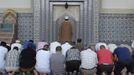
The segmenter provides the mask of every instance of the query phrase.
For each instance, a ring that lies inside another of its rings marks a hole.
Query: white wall
[[[134,0],[102,0],[102,8],[106,9],[104,8],[108,9],[106,8],[110,9],[108,8],[113,9],[119,9],[117,8],[126,9],[134,9]],[[33,0],[0,0],[0,8],[30,8],[32,7],[31,3],[32,5],[31,1]]]
[[[134,9],[134,0],[102,0],[102,8],[105,9]]]
[[[5,10],[9,9],[13,9],[17,12],[24,13],[31,13],[32,11],[32,2],[31,1],[33,0],[0,0],[0,13],[3,13]]]
[[[5,9],[9,8],[13,8],[18,11],[23,12],[32,12],[32,1],[34,0],[0,0],[0,12],[5,10],[2,9],[4,9],[7,8]],[[100,8],[105,9],[130,9],[134,10],[134,0],[101,0],[102,2],[102,7]],[[132,12],[134,12],[133,10]]]
[[[31,8],[31,0],[0,0],[0,8]]]

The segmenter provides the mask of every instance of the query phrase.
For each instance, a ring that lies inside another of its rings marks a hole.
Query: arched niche
[[[75,19],[76,21],[77,26],[76,29],[77,33],[76,38],[82,38],[84,45],[86,48],[89,44],[93,44],[97,42],[98,42],[98,30],[99,18],[99,14],[100,4],[101,0],[33,0],[33,3],[34,7],[33,5],[34,19],[34,41],[37,42],[41,40],[44,40],[48,42],[51,42],[56,40],[56,33],[54,31],[56,30],[54,30],[56,25],[55,24],[56,20],[55,22],[54,10],[55,12],[54,7],[57,6],[64,6],[67,1],[68,3],[68,5],[71,6],[79,6],[79,20]]]

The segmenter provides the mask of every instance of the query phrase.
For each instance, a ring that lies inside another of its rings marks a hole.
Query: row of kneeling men
[[[127,73],[131,75],[133,71],[133,57],[132,59],[133,54],[133,50],[127,45],[122,45],[118,46],[114,44],[110,44],[108,47],[105,43],[98,43],[94,46],[96,50],[91,49],[90,47],[86,49],[78,48],[75,43],[71,43],[66,42],[63,44],[62,45],[58,42],[54,42],[49,45],[45,42],[39,42],[36,49],[35,47],[36,47],[31,41],[25,45],[23,46],[22,47],[19,41],[15,41],[17,42],[11,45],[11,49],[12,50],[8,51],[7,46],[5,42],[1,42],[0,47],[0,71],[3,72],[6,70],[6,71],[9,75],[13,75],[15,72],[19,71],[23,74],[25,74],[25,72],[32,71],[33,71],[34,74],[38,75],[38,74],[42,75],[46,75],[50,73],[54,75],[56,74],[60,74],[64,75],[66,71],[67,73],[76,71],[76,75],[80,72],[83,75],[96,75],[94,74],[100,75],[104,73],[108,74],[109,75],[113,72],[114,72],[114,75],[121,75],[122,72],[121,72],[126,66],[127,70]]]

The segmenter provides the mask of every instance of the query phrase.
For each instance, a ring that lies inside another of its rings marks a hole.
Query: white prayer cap
[[[20,43],[20,40],[16,40],[16,43]]]
[[[69,16],[65,16],[65,19],[69,19]]]

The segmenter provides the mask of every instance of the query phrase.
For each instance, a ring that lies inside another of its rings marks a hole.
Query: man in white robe
[[[56,47],[61,46],[61,43],[60,43],[56,41],[51,43],[50,44],[50,53],[53,54],[51,53],[56,53]]]
[[[45,45],[43,49],[39,50],[36,55],[36,62],[35,69],[38,70],[36,71],[40,73],[40,75],[48,75],[49,72],[50,74],[50,51],[48,51],[48,45]]]
[[[62,53],[65,57],[66,55],[67,50],[68,50],[72,48],[72,44],[71,46],[68,42],[64,42],[66,43],[62,44],[61,48],[62,46]]]
[[[1,42],[0,47],[0,71],[1,73],[4,72],[4,68],[6,53],[7,55],[8,49],[6,47],[6,43],[5,42]]]
[[[108,43],[108,48],[113,54],[114,51],[117,47],[117,45],[115,44],[110,43],[109,45]]]

